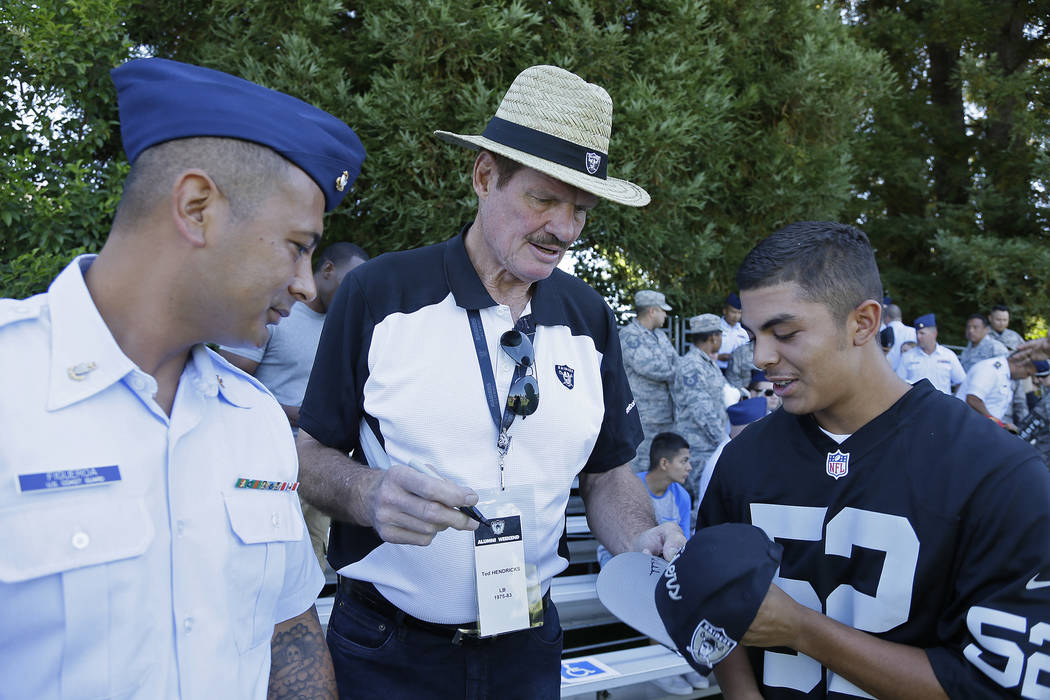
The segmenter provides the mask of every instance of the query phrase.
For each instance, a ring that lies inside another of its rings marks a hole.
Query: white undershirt
[[[838,444],[840,445],[853,434],[835,434],[828,431],[822,427],[818,425],[821,431]]]

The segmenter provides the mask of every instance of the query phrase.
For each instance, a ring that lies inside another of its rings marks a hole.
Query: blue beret
[[[1050,375],[1050,363],[1046,360],[1034,360],[1035,372],[1035,376],[1041,377]]]
[[[171,140],[193,137],[223,137],[250,141],[270,148],[303,170],[325,194],[325,211],[331,211],[342,199],[348,187],[358,176],[365,154],[364,147],[354,132],[340,120],[320,109],[295,98],[219,71],[160,58],[131,60],[110,72],[117,90],[122,139],[129,162],[134,162],[140,153],[152,146]]]
[[[892,304],[892,299],[890,295],[886,294],[883,298],[882,301],[882,305],[886,306]]]
[[[734,292],[729,294],[726,300],[726,306],[728,306],[737,309],[741,309],[742,307],[738,294]]]
[[[931,313],[921,316],[915,320],[913,325],[916,330],[928,327],[936,327],[935,315]]]
[[[739,426],[746,425],[763,417],[767,411],[767,403],[765,398],[760,396],[741,401],[728,407],[727,411],[731,425]]]
[[[750,383],[755,384],[753,383],[764,382],[769,381],[764,371],[763,370],[753,369],[750,375]]]

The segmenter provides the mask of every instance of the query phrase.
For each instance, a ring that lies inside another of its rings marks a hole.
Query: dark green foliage
[[[907,318],[932,310],[950,315],[1004,301],[1033,314],[1050,300],[1031,242],[1045,236],[1047,201],[1031,184],[1047,175],[1047,115],[1045,49],[1044,24],[1022,17],[1022,35],[999,32],[1008,3],[968,0],[945,3],[845,2],[828,6],[804,2],[652,0],[474,0],[373,0],[355,5],[338,0],[144,1],[121,0],[19,1],[1,9],[2,55],[13,68],[0,108],[11,125],[27,110],[17,98],[20,84],[33,87],[33,111],[46,122],[60,103],[71,116],[48,141],[53,126],[38,120],[36,131],[6,128],[0,136],[5,162],[15,175],[0,185],[0,250],[5,260],[33,248],[52,252],[80,245],[95,249],[105,234],[125,172],[108,69],[136,51],[215,67],[295,95],[340,116],[355,128],[369,152],[360,178],[342,205],[326,217],[327,240],[354,240],[373,254],[444,240],[473,216],[475,201],[469,178],[473,153],[435,139],[433,129],[480,133],[516,73],[535,63],[557,64],[607,88],[615,103],[609,174],[637,182],[651,191],[653,203],[640,210],[604,203],[593,212],[577,248],[577,272],[617,304],[643,285],[661,287],[684,315],[719,309],[741,257],[760,237],[793,220],[828,218],[860,223],[873,237],[888,289],[903,302]],[[984,110],[964,116],[962,97]],[[1038,2],[1016,12],[1041,13]]]

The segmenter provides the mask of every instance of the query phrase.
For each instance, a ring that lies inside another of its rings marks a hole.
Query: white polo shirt
[[[515,365],[498,346],[500,336],[514,326],[510,309],[491,300],[467,256],[462,234],[442,244],[377,257],[348,273],[329,310],[300,416],[300,427],[325,445],[361,455],[358,444],[360,419],[364,416],[395,464],[416,460],[431,464],[445,478],[478,491],[499,488],[497,432],[488,404],[466,309],[479,310],[502,413]],[[603,298],[581,281],[557,269],[550,277],[535,284],[532,299],[521,318],[534,323],[539,402],[536,414],[514,419],[504,473],[506,486],[531,492],[529,499],[521,503],[527,564],[533,564],[542,587],[567,566],[567,550],[563,546],[565,510],[572,482],[581,470],[600,472],[629,462],[641,437],[641,427],[621,359],[617,324]],[[382,543],[373,529],[333,521],[328,560],[341,575],[370,582],[394,605],[420,619],[454,625],[477,620],[472,532],[441,531],[427,547]]]
[[[935,388],[950,395],[952,386],[959,384],[965,379],[966,374],[957,355],[950,350],[938,344],[932,353],[928,354],[923,351],[921,347],[917,346],[902,354],[896,372],[899,377],[912,384],[924,378],[928,379]]]
[[[266,698],[270,665],[270,642],[274,625],[309,609],[323,583],[294,492],[234,488],[239,477],[293,483],[297,474],[296,454],[285,414],[264,387],[202,346],[195,347],[182,375],[170,417],[154,401],[156,382],[122,353],[94,305],[81,276],[95,256],[82,256],[69,265],[42,296],[0,302],[0,425],[7,426],[0,447],[0,631],[0,697],[57,700],[61,698]]]
[[[1009,364],[1005,357],[995,357],[976,362],[966,375],[966,379],[956,392],[956,396],[964,401],[971,394],[982,400],[990,414],[998,419],[1002,419],[1011,405],[1014,393],[1010,375]]]

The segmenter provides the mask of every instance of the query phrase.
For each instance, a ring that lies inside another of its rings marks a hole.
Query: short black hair
[[[679,434],[672,432],[662,432],[655,435],[651,443],[649,454],[650,460],[649,467],[649,471],[656,469],[659,465],[661,459],[673,459],[676,454],[683,448],[687,449],[690,447],[688,442]]]
[[[992,312],[997,311],[1003,311],[1009,313],[1009,307],[1003,304],[998,304],[992,307]]]
[[[988,327],[990,323],[989,319],[984,315],[980,313],[973,313],[967,317],[967,321],[975,319],[978,319],[982,321],[983,326]]]
[[[690,343],[705,343],[710,337],[716,333],[721,334],[722,330],[715,330],[717,331],[712,331],[693,333],[689,333],[685,335],[686,341]]]
[[[860,229],[845,224],[822,221],[804,221],[790,224],[778,230],[757,244],[747,255],[737,271],[736,280],[740,291],[758,289],[785,283],[795,283],[801,288],[806,299],[827,306],[837,323],[843,323],[851,311],[868,299],[879,301],[882,297],[882,284],[869,239]]]
[[[368,255],[361,247],[356,244],[348,242],[336,242],[323,249],[315,261],[314,270],[315,272],[319,271],[326,261],[331,261],[335,267],[357,258],[366,261],[370,259]]]
[[[132,164],[124,183],[124,190],[114,218],[115,223],[131,225],[147,215],[155,205],[169,195],[176,178],[181,173],[190,169],[203,169],[212,179],[228,202],[233,216],[236,220],[244,220],[254,214],[257,207],[283,179],[292,163],[268,147],[239,139],[216,137],[192,137],[163,142],[144,150]]]

